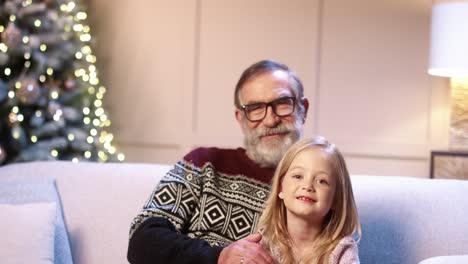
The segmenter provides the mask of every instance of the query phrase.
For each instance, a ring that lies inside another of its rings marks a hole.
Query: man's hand
[[[261,234],[253,234],[246,237],[231,244],[227,247],[223,249],[220,255],[218,260],[218,264],[246,264],[250,263],[261,264],[273,264],[274,262],[272,258],[263,248],[259,243],[262,238]]]

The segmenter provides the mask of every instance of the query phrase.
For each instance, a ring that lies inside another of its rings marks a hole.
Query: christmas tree
[[[0,2],[0,164],[38,160],[109,161],[122,161],[125,157],[112,145],[113,135],[107,131],[111,123],[104,108],[102,100],[106,90],[104,86],[100,85],[95,64],[96,58],[92,51],[92,38],[90,34],[90,27],[86,23],[87,15],[82,4],[78,1],[68,0],[9,0]]]

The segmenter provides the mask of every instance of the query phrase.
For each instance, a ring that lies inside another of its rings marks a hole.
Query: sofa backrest
[[[359,247],[361,263],[398,264],[415,264],[424,259],[434,256],[464,254],[468,254],[468,229],[466,225],[468,217],[468,181],[452,180],[439,180],[392,176],[351,176],[363,234]],[[34,162],[0,167],[0,178],[55,177],[63,207],[65,219],[69,234],[75,264],[127,263],[126,256],[130,223],[139,211],[161,178],[171,167],[167,165],[127,163],[80,163],[76,164],[69,162]]]
[[[359,248],[361,263],[398,264],[415,264],[429,257],[444,255],[459,255],[468,253],[468,181],[381,176],[352,176],[352,183],[363,233]]]

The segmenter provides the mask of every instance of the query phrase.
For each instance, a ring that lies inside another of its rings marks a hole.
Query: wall
[[[346,1],[332,0],[175,0],[171,1],[151,0],[115,1],[105,0],[89,1],[101,77],[108,90],[105,101],[110,114],[118,146],[125,152],[128,162],[173,163],[193,147],[200,146],[236,147],[242,144],[241,132],[234,118],[233,95],[234,86],[243,69],[259,59],[270,58],[284,62],[296,70],[305,84],[305,93],[312,104],[306,126],[306,136],[318,134],[328,137],[338,145],[345,155],[351,173],[360,174],[429,177],[429,150],[446,148],[448,139],[449,90],[446,79],[431,77],[426,73],[428,60],[431,0],[350,0]]]

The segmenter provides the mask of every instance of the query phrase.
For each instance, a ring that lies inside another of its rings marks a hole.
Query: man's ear
[[[237,120],[240,125],[243,120],[243,112],[240,110],[236,108],[235,113],[236,120]]]
[[[302,104],[304,107],[303,120],[303,124],[304,124],[306,120],[309,107],[309,102],[307,98],[305,97],[304,97],[300,99]]]

